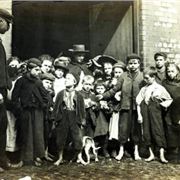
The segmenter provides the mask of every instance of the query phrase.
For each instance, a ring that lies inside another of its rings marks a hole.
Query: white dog
[[[97,151],[100,147],[95,147],[95,143],[93,139],[94,138],[92,138],[88,136],[84,136],[82,141],[83,145],[83,147],[82,151],[78,154],[78,157],[77,162],[79,163],[83,163],[81,164],[86,165],[90,163],[90,150],[92,147],[92,151],[95,157],[95,162],[96,162],[100,161],[98,160],[98,156]],[[84,149],[86,157],[87,157],[87,162],[84,161],[82,157],[82,153],[83,149]]]
[[[95,156],[95,162],[96,162],[100,161],[98,160],[98,156],[97,151],[100,147],[95,147],[95,143],[93,139],[94,138],[92,138],[88,136],[83,136],[82,143],[82,149],[80,153],[78,155],[77,159],[77,163],[82,163],[80,164],[86,165],[90,163],[90,150],[92,147],[92,151]],[[63,151],[60,151],[59,154],[59,159],[53,164],[57,166],[63,162]],[[86,157],[87,157],[87,162],[84,161],[82,157],[82,153],[83,149],[84,149]]]

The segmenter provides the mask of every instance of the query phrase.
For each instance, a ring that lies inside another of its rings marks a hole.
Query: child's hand
[[[114,95],[116,96],[114,96],[117,101],[120,101],[121,99],[121,91],[118,92]]]
[[[97,99],[99,100],[103,99],[103,95],[99,94],[100,95],[96,95]]]

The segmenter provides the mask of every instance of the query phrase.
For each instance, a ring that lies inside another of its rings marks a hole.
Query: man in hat
[[[4,170],[1,166],[6,167],[7,165],[7,160],[5,155],[6,141],[6,136],[7,120],[5,104],[6,100],[7,93],[7,89],[9,86],[9,81],[7,68],[6,61],[6,55],[5,50],[2,43],[2,41],[0,38],[0,73],[1,71],[0,76],[0,172],[3,172]],[[9,24],[12,23],[13,16],[7,11],[3,9],[0,9],[0,34],[5,34],[9,29]]]
[[[77,90],[81,90],[82,88],[82,82],[84,75],[90,75],[92,74],[88,68],[86,64],[85,58],[86,54],[90,51],[89,50],[85,50],[85,45],[83,44],[75,44],[74,46],[73,44],[73,49],[71,49],[67,50],[71,53],[72,59],[72,60],[68,67],[70,72],[74,72],[79,75],[80,79],[78,86],[76,88]]]

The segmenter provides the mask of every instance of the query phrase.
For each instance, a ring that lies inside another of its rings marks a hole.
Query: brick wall
[[[140,38],[139,36],[140,42],[140,53],[144,59],[144,62],[145,66],[150,65],[154,65],[153,54],[158,51],[166,52],[168,55],[168,59],[172,61],[173,60],[180,62],[180,1],[178,0],[140,0],[140,7],[139,5],[140,11],[140,21],[139,32]]]
[[[3,44],[5,48],[7,57],[8,59],[11,55],[11,48],[12,32],[12,27],[10,24],[10,30],[3,35],[0,34],[1,38],[2,38]],[[5,9],[11,13],[12,11],[12,0],[0,0],[0,8]]]

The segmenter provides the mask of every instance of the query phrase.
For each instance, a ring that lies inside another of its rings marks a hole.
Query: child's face
[[[41,68],[42,72],[45,73],[49,73],[51,69],[52,65],[52,62],[48,60],[44,60],[42,63]]]
[[[40,72],[41,74],[41,69],[38,65],[37,67],[35,67],[30,70],[30,74],[34,77],[39,77]]]
[[[131,59],[129,60],[127,65],[129,70],[131,71],[129,72],[135,72],[139,69],[140,65],[139,59]]]
[[[115,67],[114,70],[114,77],[116,78],[120,77],[123,72],[124,72],[123,69],[119,67]]]
[[[46,90],[52,89],[52,83],[53,85],[52,81],[48,80],[49,79],[46,79],[42,80],[43,85]]]
[[[157,56],[157,59],[156,57],[155,62],[156,68],[160,69],[165,66],[166,61],[164,57],[162,56]]]
[[[84,53],[77,53],[79,54],[75,54],[74,57],[75,62],[82,63],[84,61],[85,55]]]
[[[58,68],[59,69],[56,69],[54,73],[55,73],[55,76],[59,79],[63,77],[64,75],[64,71],[63,70]]]
[[[65,80],[65,86],[67,87],[71,87],[76,85],[76,80],[72,74],[67,74]]]
[[[178,73],[177,67],[176,69],[175,65],[170,65],[172,66],[168,66],[167,69],[167,76],[171,79],[173,80],[177,75]]]
[[[155,78],[148,75],[149,74],[144,74],[144,80],[146,83],[146,84],[150,85],[154,82]]]
[[[20,63],[16,60],[12,60],[9,64],[10,67],[17,67],[19,64]]]
[[[111,75],[113,67],[111,63],[104,63],[104,73],[107,75]]]
[[[83,84],[83,89],[87,92],[89,92],[93,87],[93,83],[90,81],[84,81]]]
[[[105,91],[106,90],[104,86],[102,85],[98,85],[100,86],[96,86],[96,90],[97,94],[103,94]]]

